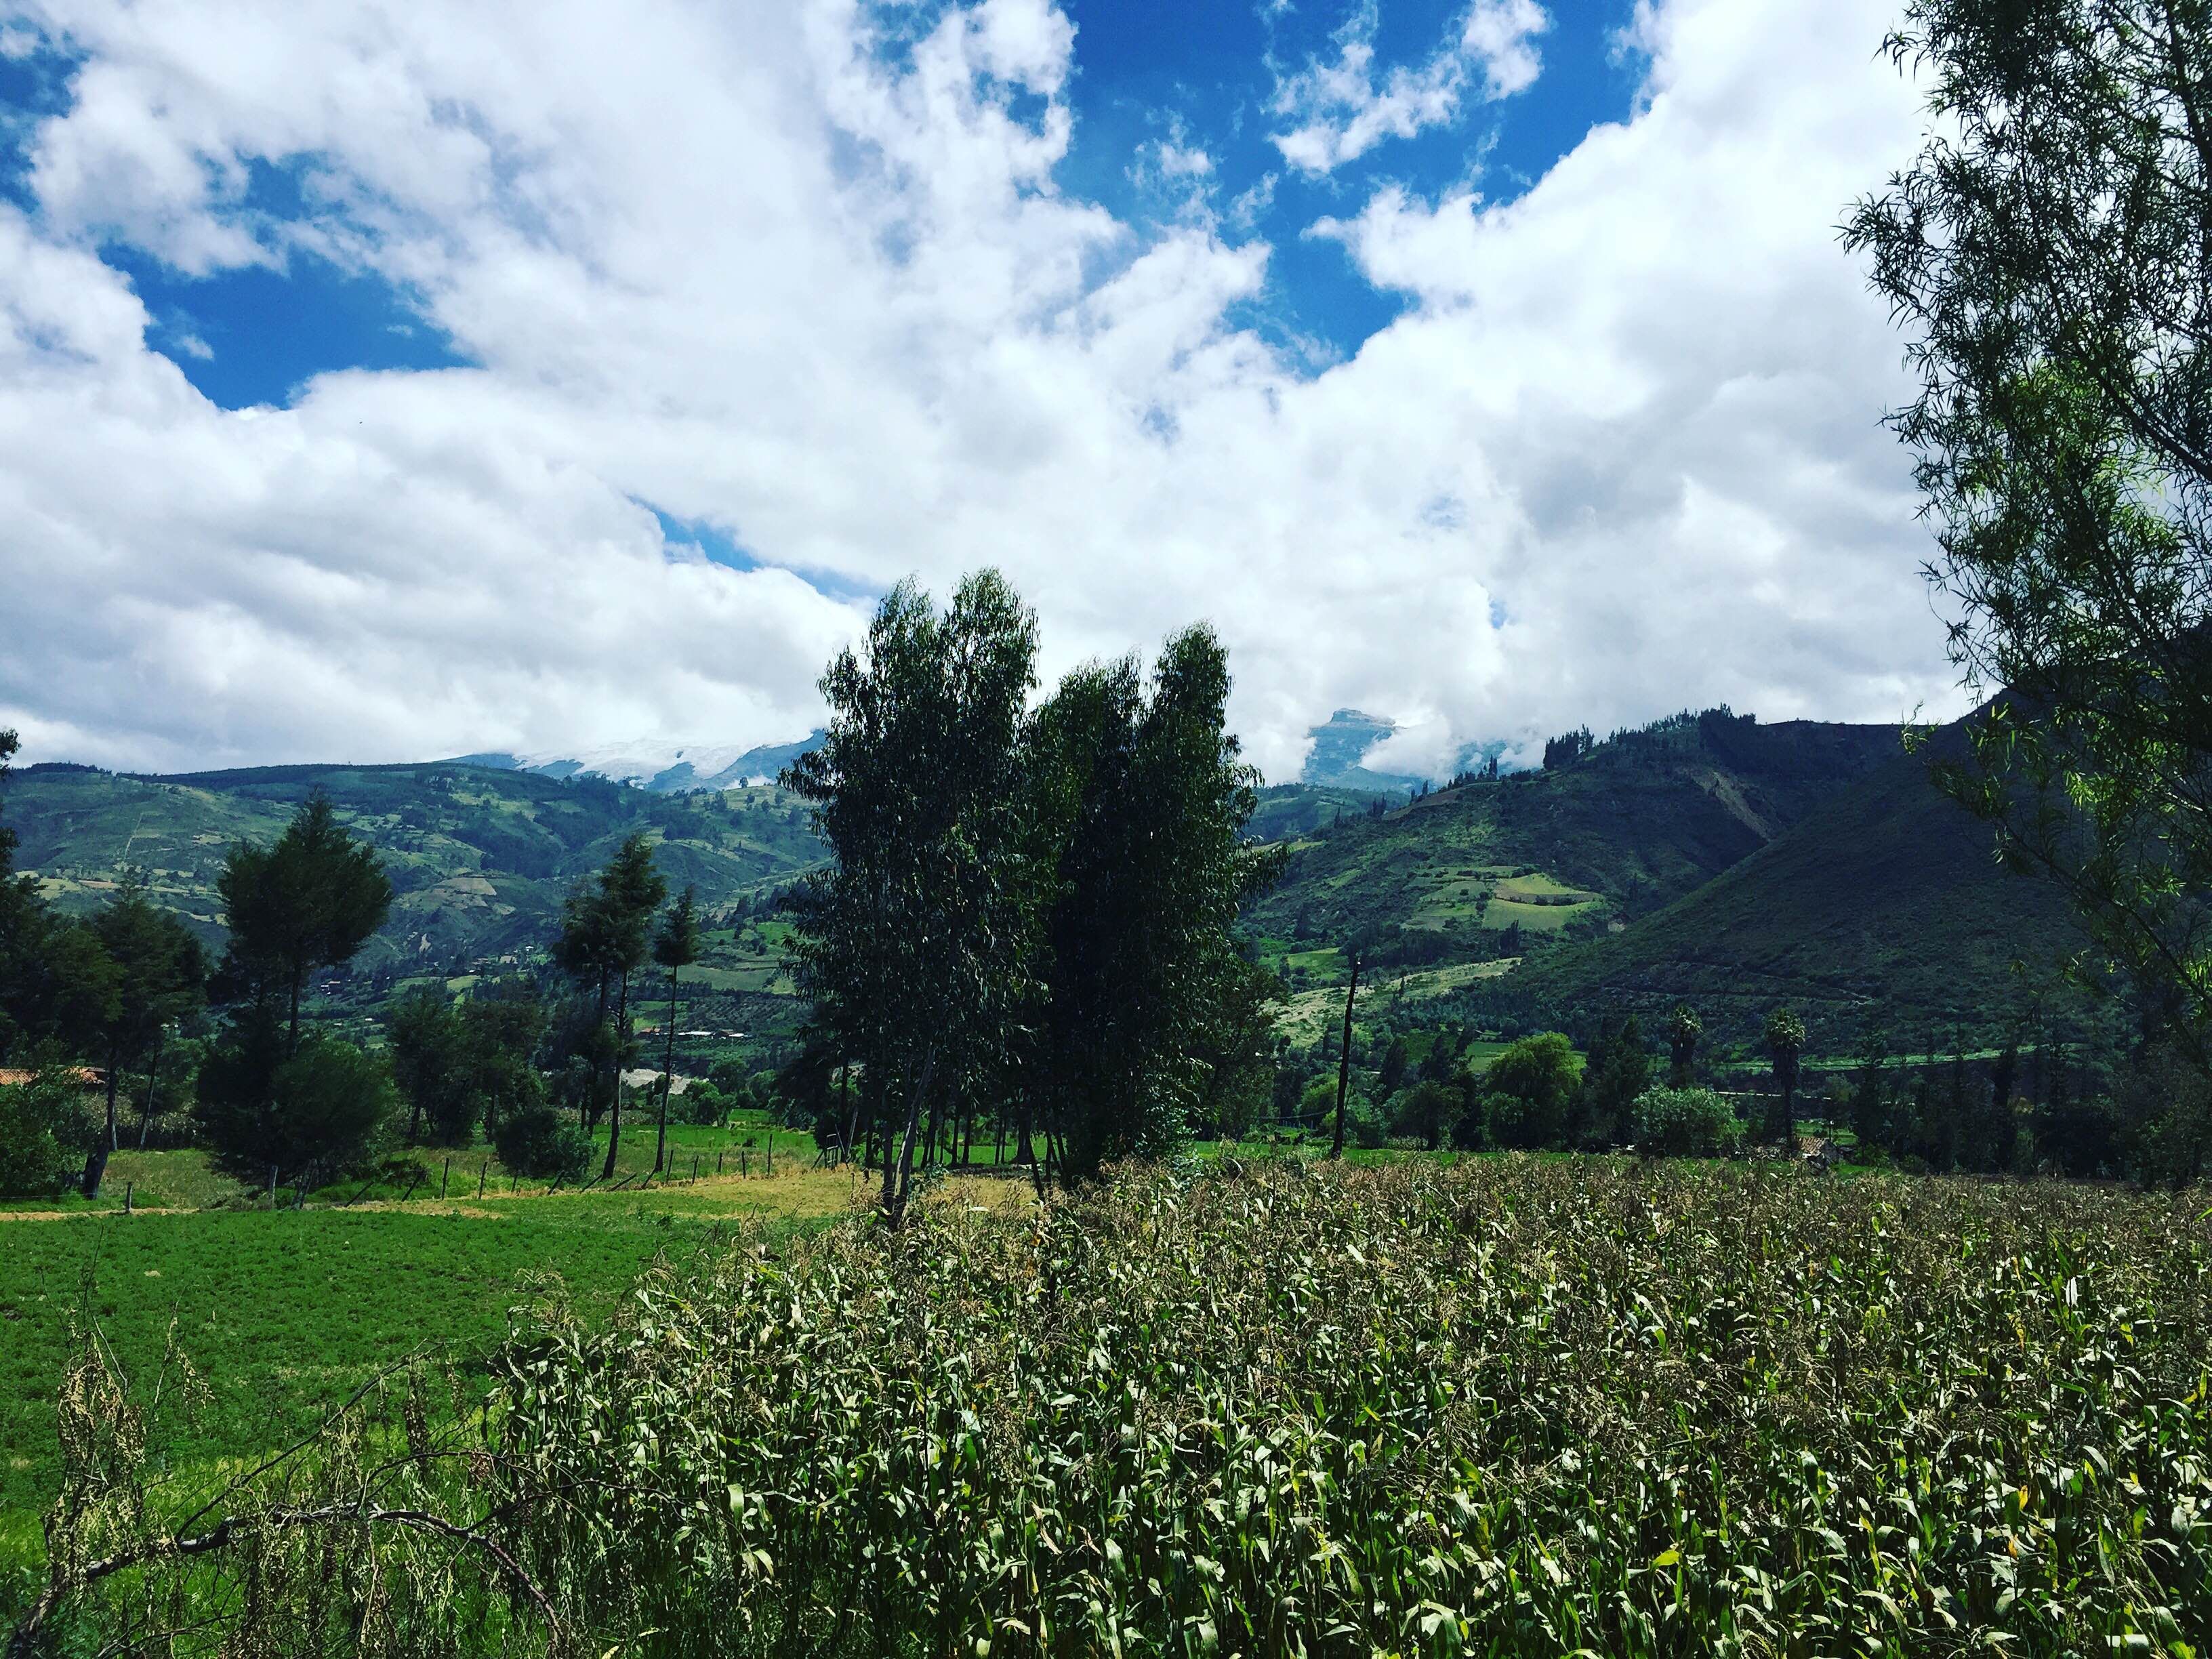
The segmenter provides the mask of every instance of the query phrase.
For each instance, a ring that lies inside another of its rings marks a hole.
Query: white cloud
[[[1427,63],[1417,68],[1399,66],[1377,81],[1373,40],[1379,20],[1376,0],[1364,0],[1338,34],[1339,56],[1334,64],[1314,63],[1278,85],[1273,111],[1299,124],[1270,137],[1288,164],[1309,173],[1327,173],[1359,157],[1388,137],[1410,137],[1425,127],[1448,124],[1458,116],[1470,89],[1490,102],[1524,91],[1537,80],[1541,65],[1534,40],[1549,27],[1549,18],[1534,0],[1476,0],[1449,40]]]
[[[1914,570],[1922,550],[1903,459],[1875,420],[1902,392],[1896,343],[1832,232],[1844,203],[1903,157],[1915,130],[1910,94],[1874,56],[1887,0],[1802,9],[1749,0],[1674,0],[1646,18],[1650,84],[1632,122],[1595,131],[1527,196],[1507,205],[1382,191],[1331,228],[1364,273],[1415,302],[1353,358],[1313,376],[1227,320],[1265,282],[1269,249],[1196,218],[1145,238],[1054,182],[1069,137],[1070,29],[1042,0],[956,7],[899,53],[881,52],[858,0],[680,5],[298,6],[275,0],[50,0],[29,22],[88,55],[75,107],[37,136],[34,214],[0,216],[0,723],[21,726],[29,755],[149,767],[584,748],[653,734],[740,746],[805,730],[821,663],[862,619],[848,593],[998,562],[1042,608],[1050,672],[1210,617],[1232,645],[1237,724],[1272,774],[1295,770],[1307,726],[1347,705],[1420,724],[1425,746],[1623,722],[1692,702],[1854,719],[1942,706],[1950,678]],[[223,413],[146,343],[155,321],[93,244],[132,240],[191,270],[280,261],[303,245],[407,285],[480,368],[321,376],[288,408]],[[766,567],[739,573],[666,545],[646,504],[732,536]],[[282,163],[308,180],[307,214],[277,224],[247,208],[253,164]]]

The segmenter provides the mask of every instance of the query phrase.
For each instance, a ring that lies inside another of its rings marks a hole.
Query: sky
[[[1909,396],[1899,341],[1835,226],[1918,144],[1917,93],[1878,52],[1894,0],[489,0],[446,6],[255,0],[0,0],[0,725],[20,730],[24,756],[139,769],[788,741],[820,721],[819,672],[902,576],[944,594],[965,570],[998,566],[1038,609],[1046,678],[1206,620],[1231,648],[1233,726],[1271,780],[1296,775],[1314,725],[1352,707],[1401,723],[1374,766],[1443,770],[1463,745],[1620,726],[1723,702],[1763,717],[1893,720],[1961,707],[1920,569],[1929,538],[1885,412]]]

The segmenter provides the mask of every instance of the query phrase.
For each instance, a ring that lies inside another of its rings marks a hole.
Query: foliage
[[[1419,1139],[1431,1152],[1439,1148],[1445,1139],[1452,1133],[1466,1105],[1462,1090],[1440,1079],[1424,1079],[1395,1097],[1391,1103],[1390,1127],[1394,1133]]]
[[[536,1179],[575,1179],[581,1176],[594,1148],[590,1133],[552,1105],[541,1103],[502,1115],[495,1121],[491,1132],[492,1144],[503,1166],[520,1175]]]
[[[665,1160],[670,1103],[675,1084],[674,1049],[678,1008],[679,976],[682,969],[698,962],[702,946],[696,889],[688,885],[655,931],[652,952],[656,963],[669,972],[669,997],[661,1078],[654,1169],[662,1169]]]
[[[1224,725],[1230,682],[1225,652],[1212,631],[1200,626],[1170,639],[1146,679],[1134,658],[1072,672],[1040,711],[1027,738],[1028,772],[1051,885],[1042,921],[1038,1040],[1024,1056],[1023,1085],[1042,1098],[1066,1181],[1089,1180],[1109,1160],[1163,1152],[1176,1145],[1217,1087],[1225,1097],[1236,1085],[1229,1075],[1266,1064],[1272,980],[1237,951],[1231,930],[1242,904],[1274,878],[1280,856],[1243,842],[1259,781]]]
[[[1541,1033],[1518,1040],[1494,1059],[1483,1078],[1483,1119],[1492,1142],[1508,1148],[1533,1149],[1564,1145],[1570,1107],[1579,1082],[1577,1060],[1569,1037],[1559,1033]]]
[[[52,1196],[68,1185],[70,1158],[81,1154],[91,1139],[87,1115],[87,1084],[76,1067],[52,1060],[38,1067],[27,1083],[0,1086],[0,1197]]]
[[[420,1493],[428,1511],[499,1544],[545,1596],[573,1650],[704,1653],[1698,1653],[2172,1650],[2212,1624],[2212,1245],[2177,1201],[2036,1186],[1808,1181],[1740,1170],[1490,1159],[1132,1174],[1026,1218],[924,1203],[901,1236],[850,1227],[779,1249],[745,1241],[696,1273],[650,1278],[615,1322],[543,1309],[501,1358],[501,1397],[475,1443],[451,1437],[426,1392],[423,1430],[384,1437],[453,1454],[471,1489]],[[282,1574],[264,1601],[185,1595],[191,1572],[237,1572],[220,1559],[67,1596],[88,1637],[143,1609],[220,1623],[185,1636],[181,1653],[362,1604],[357,1574],[329,1580],[320,1604]],[[362,1491],[361,1435],[240,1490],[233,1507]],[[389,1528],[366,1522],[349,1536],[391,1572],[386,1594],[403,1629],[429,1568]],[[545,1618],[499,1561],[470,1547],[448,1557],[543,1640]]]
[[[2199,0],[1912,0],[1888,49],[1926,87],[1930,132],[1913,164],[1854,210],[1847,232],[1903,330],[1919,394],[1893,422],[1910,448],[1941,550],[1928,572],[1956,617],[1951,647],[1972,688],[2009,693],[1972,727],[1972,757],[1946,774],[1954,793],[1996,824],[2008,860],[2055,874],[2073,894],[2100,947],[2133,974],[2155,1010],[2203,1062],[2212,1057],[2212,836],[2203,805],[2212,774],[2212,453],[2211,244],[2203,234],[2212,173],[2212,7]]]
[[[217,884],[230,934],[222,978],[232,999],[279,1002],[288,1009],[287,1053],[299,1047],[301,1004],[307,979],[314,970],[348,961],[386,921],[395,894],[372,846],[356,840],[338,823],[330,798],[317,791],[296,811],[283,833],[266,847],[242,841],[230,853]]]
[[[457,1001],[438,987],[420,987],[399,1000],[386,1020],[393,1078],[410,1111],[405,1139],[411,1144],[424,1139],[443,1146],[466,1146],[481,1128],[495,1130],[508,1118],[535,1114],[544,1107],[546,1089],[534,1057],[547,1028],[546,1011],[535,987],[526,981],[512,980],[484,985],[465,1000]]]
[[[1711,1157],[1731,1154],[1741,1149],[1744,1131],[1728,1103],[1709,1088],[1650,1088],[1634,1101],[1629,1127],[1635,1146],[1648,1154],[1681,1157]]]
[[[840,1049],[863,1062],[884,1139],[883,1207],[894,1219],[904,1212],[921,1127],[949,1091],[975,1087],[1010,1054],[1014,1025],[1036,997],[1032,944],[1042,868],[1025,836],[1018,752],[1025,697],[1035,683],[1036,618],[1000,575],[988,570],[963,580],[944,615],[910,581],[896,586],[878,608],[863,650],[841,653],[820,682],[831,713],[823,744],[792,763],[782,781],[810,804],[835,863],[805,879],[793,900],[799,983]]]
[[[386,1060],[341,1040],[311,1032],[288,1057],[275,1010],[264,1009],[234,1024],[202,1065],[198,1120],[208,1142],[225,1164],[249,1179],[274,1171],[309,1187],[362,1162],[398,1131],[399,1098]]]

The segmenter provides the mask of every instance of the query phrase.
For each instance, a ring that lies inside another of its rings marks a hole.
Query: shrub
[[[1567,1131],[1568,1111],[1579,1082],[1578,1066],[1569,1037],[1553,1031],[1524,1037],[1501,1052],[1481,1078],[1485,1114],[1492,1139],[1504,1147],[1531,1150],[1560,1146]]]
[[[574,1178],[582,1173],[592,1152],[592,1140],[571,1115],[543,1103],[504,1117],[494,1128],[493,1145],[502,1164],[517,1174],[536,1179]]]
[[[303,1039],[295,1054],[283,1060],[277,1031],[271,1022],[249,1018],[211,1049],[200,1071],[198,1115],[204,1133],[220,1159],[234,1169],[257,1175],[271,1166],[314,1184],[315,1179],[357,1165],[377,1152],[396,1132],[400,1101],[386,1063],[352,1044],[314,1033]]]
[[[1347,1121],[1346,1128],[1347,1140],[1362,1149],[1375,1150],[1382,1147],[1388,1137],[1388,1126],[1382,1112],[1370,1102],[1355,1092],[1346,1101]]]
[[[1710,1157],[1734,1153],[1741,1146],[1744,1131],[1729,1105],[1711,1089],[1692,1088],[1652,1088],[1636,1098],[1631,1111],[1631,1130],[1635,1145],[1644,1152],[1667,1156]]]
[[[47,1197],[58,1195],[68,1187],[73,1176],[72,1160],[82,1158],[88,1139],[84,1080],[73,1066],[42,1065],[27,1083],[0,1087],[0,1197]]]

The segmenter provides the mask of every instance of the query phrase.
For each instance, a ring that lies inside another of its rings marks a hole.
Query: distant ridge
[[[568,753],[551,750],[520,755],[506,751],[484,751],[453,757],[440,763],[471,765],[496,770],[516,771],[558,779],[595,776],[662,793],[721,789],[773,781],[784,765],[821,744],[826,734],[818,729],[796,742],[737,750],[727,746],[679,745],[642,741]]]

